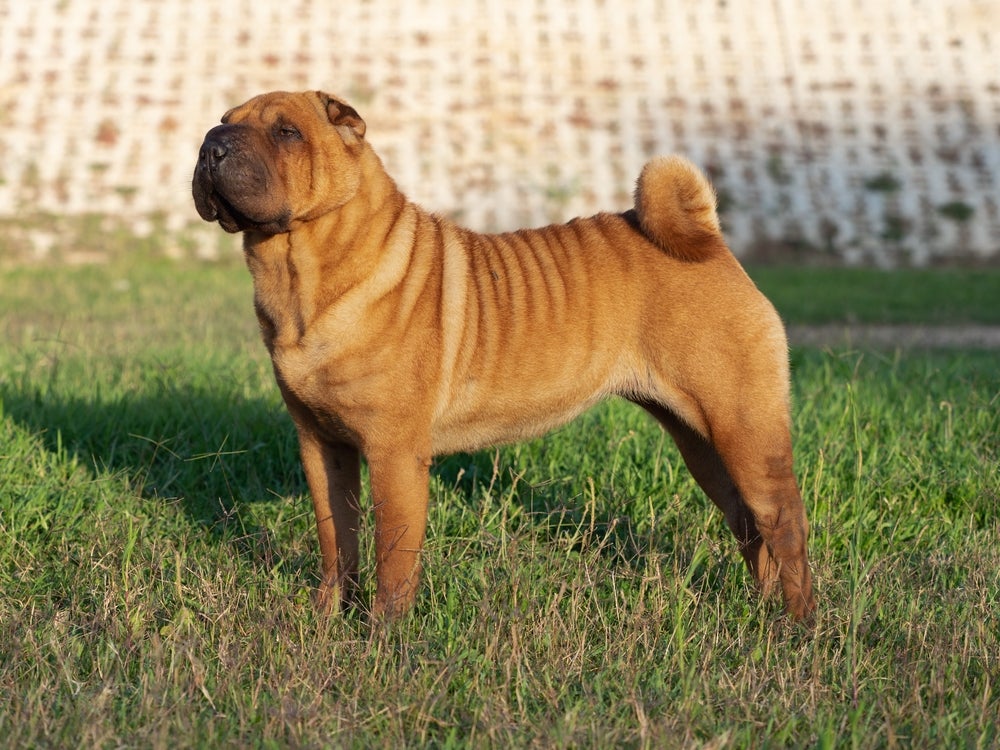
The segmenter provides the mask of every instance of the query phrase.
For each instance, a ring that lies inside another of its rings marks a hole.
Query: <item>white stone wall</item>
[[[134,232],[165,231],[193,239],[203,252],[215,251],[220,230],[201,226],[190,201],[189,182],[200,138],[226,109],[263,90],[321,88],[352,100],[367,121],[370,140],[411,198],[480,230],[508,229],[628,206],[635,177],[647,156],[675,151],[687,154],[710,172],[722,199],[723,221],[737,253],[901,265],[1000,257],[1000,0],[363,0],[335,3],[318,0],[0,0],[0,219],[6,235],[52,233],[50,216],[100,214],[122,218]]]

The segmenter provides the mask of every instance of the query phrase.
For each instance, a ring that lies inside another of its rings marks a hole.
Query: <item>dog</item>
[[[233,108],[205,136],[193,175],[192,194],[199,216],[231,233],[243,232],[245,261],[253,278],[255,311],[281,394],[294,423],[315,513],[323,568],[315,600],[325,612],[359,604],[358,520],[361,510],[360,459],[367,460],[374,511],[377,589],[371,613],[377,618],[395,618],[411,609],[418,589],[433,457],[537,436],[561,425],[608,396],[621,396],[648,411],[670,433],[694,478],[723,513],[752,576],[765,594],[780,583],[786,612],[797,621],[809,618],[815,609],[807,550],[808,520],[793,471],[787,342],[781,320],[727,247],[719,226],[714,191],[700,170],[680,156],[654,158],[640,171],[633,208],[537,229],[490,235],[475,233],[413,204],[401,193],[366,138],[366,123],[348,103],[324,92],[272,92]]]

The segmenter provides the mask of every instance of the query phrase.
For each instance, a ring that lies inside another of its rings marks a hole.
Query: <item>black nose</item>
[[[230,131],[224,126],[218,126],[208,132],[199,152],[199,162],[210,168],[216,167],[230,153]]]
[[[217,141],[213,141],[205,146],[205,150],[210,159],[220,160],[225,157],[228,152],[228,147],[224,144]]]

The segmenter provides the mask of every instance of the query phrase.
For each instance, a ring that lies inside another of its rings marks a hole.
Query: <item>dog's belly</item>
[[[635,353],[625,344],[625,334],[618,338],[618,346],[607,345],[581,348],[578,344],[553,342],[542,348],[543,355],[536,346],[518,352],[519,347],[506,348],[506,356],[496,359],[489,357],[479,360],[480,366],[457,372],[440,384],[444,389],[433,418],[431,436],[434,454],[445,454],[522,440],[542,435],[568,422],[608,396],[631,392],[636,379]]]
[[[488,400],[471,399],[466,403],[459,402],[435,421],[431,436],[433,454],[438,455],[473,450],[493,445],[516,442],[542,435],[568,422],[607,396],[607,389],[594,387],[587,389],[576,387],[570,389],[548,390],[543,392],[525,393],[500,392]]]

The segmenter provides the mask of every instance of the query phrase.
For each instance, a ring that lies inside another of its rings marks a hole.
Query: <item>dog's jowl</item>
[[[679,157],[653,159],[639,176],[633,209],[510,234],[479,235],[421,209],[401,195],[366,138],[366,124],[352,107],[327,93],[265,94],[229,111],[205,137],[194,174],[192,194],[201,217],[242,234],[257,316],[283,398],[298,430],[301,455],[315,511],[323,564],[318,600],[325,609],[356,602],[358,590],[358,518],[361,511],[360,456],[368,461],[376,526],[376,615],[395,616],[412,606],[418,586],[428,507],[428,472],[433,456],[539,435],[610,395],[628,399],[650,412],[674,438],[694,478],[724,514],[755,581],[765,590],[780,582],[787,611],[797,620],[815,610],[806,547],[808,522],[792,467],[787,346],[782,323],[728,249],[720,231],[712,188],[696,167]]]

